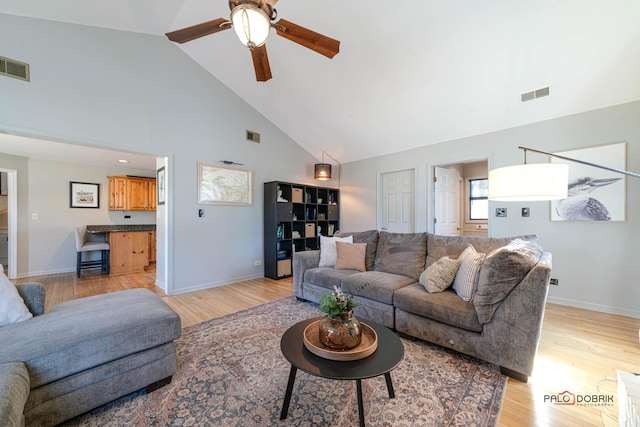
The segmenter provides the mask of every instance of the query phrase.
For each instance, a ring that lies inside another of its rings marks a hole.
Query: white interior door
[[[459,235],[461,231],[460,220],[460,187],[461,177],[457,170],[435,167],[434,200],[434,233],[440,235]]]
[[[415,231],[415,185],[414,170],[406,170],[395,172],[385,173],[381,175],[381,219],[380,230],[397,233],[410,233]]]

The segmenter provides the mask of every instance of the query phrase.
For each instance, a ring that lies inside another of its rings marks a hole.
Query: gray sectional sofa
[[[322,293],[332,290],[334,286],[341,286],[344,291],[355,294],[354,300],[358,305],[354,312],[359,318],[372,320],[393,329],[406,336],[425,340],[499,365],[503,373],[526,383],[532,371],[541,330],[551,271],[551,254],[542,250],[535,242],[537,236],[523,236],[508,238],[441,236],[425,233],[399,234],[372,230],[358,233],[336,233],[338,237],[352,236],[353,243],[366,243],[365,271],[319,267],[320,251],[296,252],[293,258],[294,295],[301,299],[318,302]],[[456,259],[470,243],[477,252],[487,255],[478,272],[471,300],[467,301],[450,288],[440,292],[428,293],[419,280],[424,271],[442,258]],[[525,250],[512,249],[513,242],[524,242]]]
[[[169,382],[176,368],[176,359],[174,341],[181,333],[180,318],[170,307],[151,291],[144,289],[135,289],[78,299],[59,304],[44,315],[44,287],[36,283],[17,285],[18,292],[33,315],[31,319],[0,328],[0,426],[52,426],[142,388],[153,389]]]

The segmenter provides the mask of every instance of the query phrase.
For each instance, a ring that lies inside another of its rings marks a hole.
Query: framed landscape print
[[[99,208],[99,184],[76,182],[70,182],[70,208]]]
[[[560,159],[552,158],[551,162],[569,165],[568,198],[561,200],[551,201],[551,221],[625,221],[626,177],[615,172],[591,166]],[[626,142],[617,143],[570,151],[554,153],[579,160],[621,170],[626,170]]]
[[[226,205],[249,206],[253,205],[253,172],[252,170],[203,162],[198,162],[198,204],[211,204]]]

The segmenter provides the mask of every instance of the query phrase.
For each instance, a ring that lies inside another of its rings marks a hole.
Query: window
[[[488,203],[488,179],[484,178],[480,179],[469,179],[469,220],[488,220],[488,214],[489,210]]]

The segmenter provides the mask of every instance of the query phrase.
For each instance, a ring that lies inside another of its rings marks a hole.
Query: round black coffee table
[[[311,353],[303,344],[303,334],[306,326],[321,318],[313,318],[298,323],[289,328],[284,334],[281,340],[281,350],[284,356],[291,364],[287,388],[280,416],[281,420],[286,419],[296,375],[298,369],[315,376],[331,379],[342,380],[355,380],[356,382],[359,417],[360,426],[365,427],[361,380],[378,376],[384,375],[390,399],[395,397],[390,371],[397,367],[404,357],[404,348],[400,339],[396,334],[386,327],[371,321],[363,321],[377,332],[378,344],[376,351],[371,355],[363,359],[352,361],[336,361],[323,358]]]

